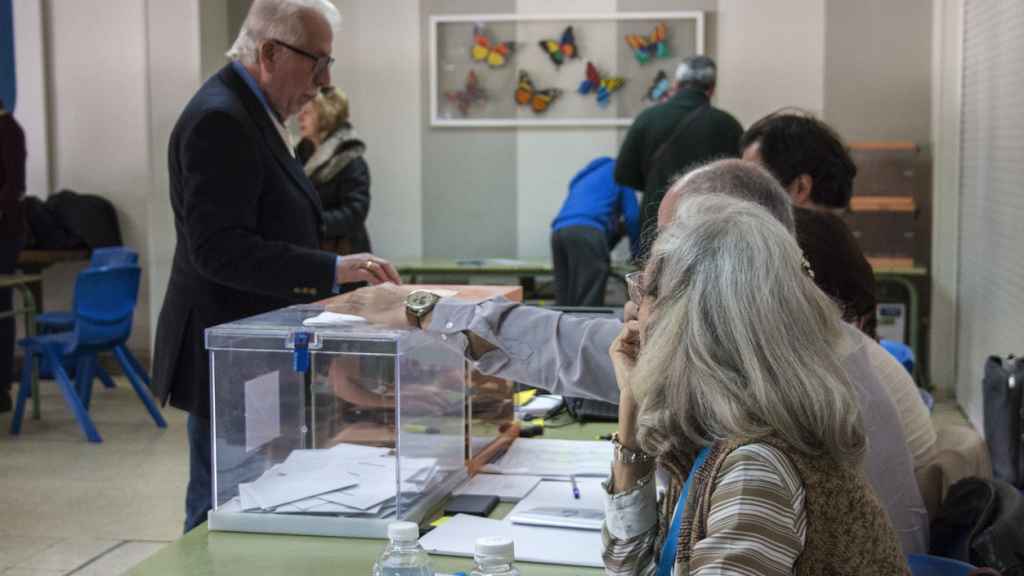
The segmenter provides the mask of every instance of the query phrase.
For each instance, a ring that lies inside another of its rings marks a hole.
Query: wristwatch
[[[431,312],[441,297],[435,293],[425,290],[414,290],[405,297],[406,316],[410,324],[415,324],[417,327],[422,329],[421,321],[427,314]]]

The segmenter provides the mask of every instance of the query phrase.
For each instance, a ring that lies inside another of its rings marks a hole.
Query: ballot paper
[[[366,323],[366,319],[360,316],[325,311],[315,316],[303,320],[303,325],[309,327],[324,327]]]
[[[446,477],[435,458],[398,458],[388,449],[349,444],[340,444],[329,449],[292,451],[285,461],[268,469],[256,481],[238,484],[239,495],[232,507],[246,512],[298,514],[302,513],[384,517],[394,513],[396,496],[404,506],[410,505]]]
[[[552,478],[567,477],[571,475],[604,477],[608,476],[614,448],[611,443],[602,441],[581,441],[521,438],[514,441],[506,453],[494,462],[485,466],[482,471],[495,474],[530,475]]]
[[[494,536],[511,538],[515,543],[515,560],[521,562],[532,562],[574,566],[603,567],[602,554],[603,545],[600,531],[583,530],[519,525],[481,517],[458,514],[420,538],[420,543],[428,553],[453,556],[473,557],[476,537]]]
[[[478,474],[452,492],[456,495],[495,495],[503,502],[518,502],[527,496],[540,482],[542,478],[535,476],[528,476],[489,474]]]

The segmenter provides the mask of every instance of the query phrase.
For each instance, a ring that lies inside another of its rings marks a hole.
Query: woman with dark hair
[[[24,131],[0,100],[0,274],[14,273],[18,254],[23,246],[25,229],[22,204],[25,188],[26,145]],[[15,318],[0,319],[0,412],[10,411],[12,407],[10,388],[13,369],[15,334]],[[10,310],[12,305],[11,288],[0,289],[0,311]]]
[[[366,145],[357,136],[349,121],[349,104],[346,94],[335,87],[325,87],[299,113],[299,124],[303,138],[297,148],[297,158],[304,163],[305,170],[320,195],[324,215],[321,248],[341,254],[371,252],[370,241],[365,226],[370,204],[370,175],[368,166],[363,157]]]

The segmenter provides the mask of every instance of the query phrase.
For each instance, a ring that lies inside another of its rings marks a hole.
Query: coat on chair
[[[210,417],[210,364],[204,344],[204,330],[209,327],[291,305],[326,298],[333,293],[336,255],[318,250],[322,211],[318,196],[298,161],[293,158],[262,104],[231,63],[208,80],[186,106],[171,135],[168,157],[171,202],[177,239],[167,291],[158,322],[154,353],[153,386],[163,401],[205,419]]]

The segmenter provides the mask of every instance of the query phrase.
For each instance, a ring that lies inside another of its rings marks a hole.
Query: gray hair
[[[791,234],[795,234],[795,223],[791,198],[775,177],[766,169],[756,163],[737,159],[725,159],[711,162],[688,173],[672,184],[671,189],[679,188],[683,197],[712,194],[728,196],[751,202],[764,208],[782,224]],[[680,203],[674,220],[679,220]]]
[[[855,390],[835,351],[842,337],[842,321],[837,307],[801,270],[802,255],[794,237],[764,209],[752,203],[721,195],[684,196],[677,221],[662,232],[652,251],[645,284],[653,303],[642,350],[630,385],[639,403],[638,440],[643,451],[660,456],[669,453],[692,456],[699,447],[721,439],[757,439],[773,435],[804,455],[830,457],[840,463],[857,464],[864,455],[865,437]]]
[[[692,87],[705,91],[712,89],[716,85],[717,70],[717,66],[715,62],[712,58],[701,55],[689,57],[683,60],[677,68],[675,77],[678,85]]]
[[[301,19],[294,17],[305,10],[315,12],[325,19],[332,29],[336,29],[341,23],[341,16],[336,7],[329,0],[254,0],[237,38],[227,54],[228,59],[239,61],[247,65],[253,65],[257,62],[259,46],[267,40],[277,40],[291,44],[301,44],[306,33]]]

